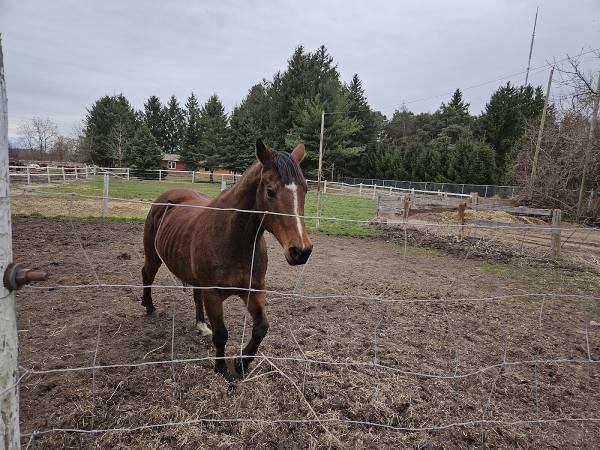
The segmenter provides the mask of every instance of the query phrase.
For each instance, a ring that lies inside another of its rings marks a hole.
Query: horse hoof
[[[213,334],[209,327],[208,327],[206,323],[202,322],[197,322],[196,324],[196,328],[200,333],[203,336],[210,336]]]
[[[156,310],[156,308],[154,306],[150,305],[151,306],[146,306],[146,311],[147,315],[152,315]]]
[[[243,375],[240,369],[242,369],[241,368],[238,363],[238,358],[234,358],[236,359],[228,359],[226,362],[227,369],[228,373],[231,378],[230,382],[231,381],[237,381],[242,379]]]

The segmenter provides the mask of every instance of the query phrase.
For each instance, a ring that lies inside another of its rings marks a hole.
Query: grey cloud
[[[356,71],[361,76],[371,105],[388,115],[403,102],[447,92],[525,70],[533,17],[538,1],[426,1],[422,2],[358,1],[316,1],[294,2],[275,1],[175,2],[126,2],[36,1],[0,0],[0,27],[3,37],[9,101],[9,124],[12,136],[21,121],[33,116],[50,116],[66,133],[85,115],[86,109],[101,95],[123,92],[138,109],[147,97],[154,94],[165,100],[173,93],[183,102],[192,90],[202,101],[214,92],[218,93],[229,110],[243,98],[251,85],[283,69],[295,46],[302,44],[311,50],[324,43],[337,61],[343,79],[348,80]],[[584,0],[574,3],[552,0],[541,3],[533,65],[542,64],[553,56],[561,57],[578,49],[600,46],[600,4],[595,0]],[[473,113],[479,113],[491,93],[500,82],[464,92]],[[408,104],[410,109],[418,112],[435,110],[444,98],[435,98]],[[531,76],[533,83],[544,84],[548,71],[539,71]],[[522,82],[523,76],[511,80]]]

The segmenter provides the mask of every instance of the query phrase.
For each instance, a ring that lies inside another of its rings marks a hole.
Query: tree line
[[[324,45],[312,53],[299,45],[292,54],[285,69],[251,87],[243,100],[228,114],[216,93],[201,103],[193,92],[182,105],[174,95],[164,105],[156,95],[149,98],[137,112],[123,94],[102,96],[88,109],[77,144],[77,157],[86,162],[104,166],[127,166],[140,169],[158,169],[163,153],[177,153],[188,169],[221,167],[240,172],[254,161],[254,141],[259,135],[277,149],[290,148],[300,141],[305,143],[308,151],[303,167],[310,177],[314,175],[317,167],[321,113],[325,111],[324,167],[327,173],[342,176],[485,184],[516,182],[514,168],[527,128],[538,122],[544,103],[541,87],[504,85],[496,90],[479,115],[473,115],[459,89],[433,113],[415,113],[402,106],[389,118],[370,106],[358,73],[347,83],[342,81],[336,64]],[[551,107],[549,123],[556,121]]]

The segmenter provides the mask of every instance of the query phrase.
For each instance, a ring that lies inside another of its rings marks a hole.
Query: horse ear
[[[305,147],[303,143],[300,143],[292,150],[291,155],[294,160],[299,164],[301,163],[305,156]]]
[[[263,166],[269,166],[273,161],[273,153],[264,143],[261,138],[257,138],[256,143],[256,156]]]

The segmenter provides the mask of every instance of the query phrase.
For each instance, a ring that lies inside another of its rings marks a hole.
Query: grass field
[[[147,201],[153,201],[162,193],[170,189],[179,188],[192,189],[214,197],[220,193],[220,182],[210,183],[205,182],[195,183],[169,180],[165,181],[157,181],[125,180],[111,177],[109,185],[109,196],[113,198],[132,199]],[[363,198],[333,194],[324,194],[322,204],[322,216],[350,219],[369,220],[376,216],[376,201],[369,198]],[[73,193],[90,196],[101,197],[103,188],[103,180],[100,176],[74,182],[48,185],[37,185],[36,189],[43,192],[54,193]],[[360,236],[377,234],[379,232],[363,224],[339,221],[322,220],[320,230],[326,233]],[[17,204],[14,209],[17,214],[54,217],[66,215],[64,208],[57,207],[55,213],[48,209],[48,203],[44,201],[43,197],[39,197],[40,204],[38,208],[34,205],[29,204],[25,207],[21,207]],[[125,220],[140,221],[144,219],[146,214],[147,208],[130,209],[123,211],[112,207],[116,202],[111,199],[110,216],[109,220],[121,221]],[[306,198],[305,215],[310,216],[316,215],[316,192],[310,191]],[[85,218],[94,219],[100,216],[100,208],[96,207],[97,213],[78,215]],[[314,229],[314,220],[307,220],[309,228]]]

